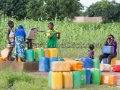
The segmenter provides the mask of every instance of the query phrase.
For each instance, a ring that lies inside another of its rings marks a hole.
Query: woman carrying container
[[[47,38],[48,36],[47,40],[46,45],[47,43],[47,48],[56,48],[57,46],[57,40],[60,39],[60,32],[59,32],[55,30],[54,29],[54,25],[51,21],[48,25],[48,28],[51,29],[47,31]]]
[[[24,43],[26,39],[26,34],[22,25],[19,25],[17,30],[15,32],[15,47],[14,56],[18,62],[18,60],[19,60],[23,61],[25,56],[24,51],[24,47],[25,49]]]
[[[107,46],[113,46],[114,48],[114,53],[112,54],[103,54],[99,56],[99,58],[100,62],[101,62],[103,58],[108,58],[108,64],[111,64],[111,59],[117,56],[117,43],[114,39],[114,37],[111,33],[110,36],[109,34],[104,45]]]

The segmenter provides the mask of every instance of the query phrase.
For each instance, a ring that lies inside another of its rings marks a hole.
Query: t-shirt
[[[85,56],[85,58],[92,58],[93,60],[94,56],[94,51],[92,50],[88,50],[88,51]]]
[[[106,42],[106,44],[104,45],[112,46],[113,43],[114,46],[114,54],[117,54],[117,42],[115,41],[110,42],[112,43]]]

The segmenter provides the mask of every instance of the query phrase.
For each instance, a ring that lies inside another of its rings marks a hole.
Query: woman
[[[8,44],[7,48],[8,46],[9,50],[8,54],[6,58],[7,61],[11,61],[12,52],[14,45],[14,40],[15,38],[14,33],[12,29],[14,26],[14,22],[13,21],[9,21],[8,24],[9,28],[8,29],[7,38]]]
[[[99,56],[99,58],[100,62],[101,62],[103,58],[108,58],[108,64],[111,64],[111,59],[117,56],[117,43],[114,39],[114,37],[111,33],[110,36],[109,34],[106,40],[105,45],[106,46],[114,46],[114,54],[103,54]]]
[[[26,39],[26,34],[22,25],[19,25],[17,30],[15,32],[15,47],[14,56],[18,62],[18,59],[22,59],[20,60],[23,61],[25,56],[24,51],[24,47],[25,49],[24,43]]]
[[[51,29],[47,31],[47,38],[48,36],[47,43],[47,48],[56,48],[57,46],[57,39],[60,39],[60,32],[59,32],[55,30],[54,29],[54,24],[52,22],[48,24],[48,28]]]

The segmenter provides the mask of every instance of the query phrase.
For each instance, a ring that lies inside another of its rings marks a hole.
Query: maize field
[[[109,34],[113,34],[115,37],[115,39],[118,43],[118,48],[117,50],[118,54],[117,58],[120,59],[119,53],[120,51],[119,45],[120,43],[120,24],[118,23],[110,23],[106,24],[96,23],[76,23],[65,20],[63,21],[53,20],[55,21],[52,21],[54,24],[54,28],[59,31],[60,31],[61,35],[60,41],[59,39],[58,42],[59,57],[65,57],[77,59],[84,57],[85,54],[88,50],[89,44],[94,44],[95,48],[94,50],[95,54],[95,58],[98,58],[101,53],[101,49],[104,44],[104,43],[106,39]],[[7,31],[8,27],[7,23],[9,20],[13,20],[14,22],[14,29],[17,29],[18,25],[21,24],[23,25],[26,32],[26,35],[30,29],[31,28],[38,28],[38,30],[48,30],[48,24],[50,21],[36,21],[24,19],[25,20],[18,21],[12,18],[0,18],[0,51],[7,47],[7,40],[6,35],[7,37]],[[38,32],[34,41],[35,44],[34,47],[45,47],[46,40],[47,38],[45,32]]]

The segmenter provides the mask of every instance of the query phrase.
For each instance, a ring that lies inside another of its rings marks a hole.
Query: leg
[[[112,54],[108,56],[108,64],[112,64],[111,63],[112,58],[116,57],[118,55],[114,54]]]
[[[107,58],[109,56],[107,54],[103,54],[99,56],[100,64],[103,58]]]
[[[8,54],[6,59],[10,61],[11,59],[11,58],[13,47],[10,47],[9,50]]]
[[[12,53],[13,47],[11,47],[10,50],[9,60],[11,61],[12,57]]]

